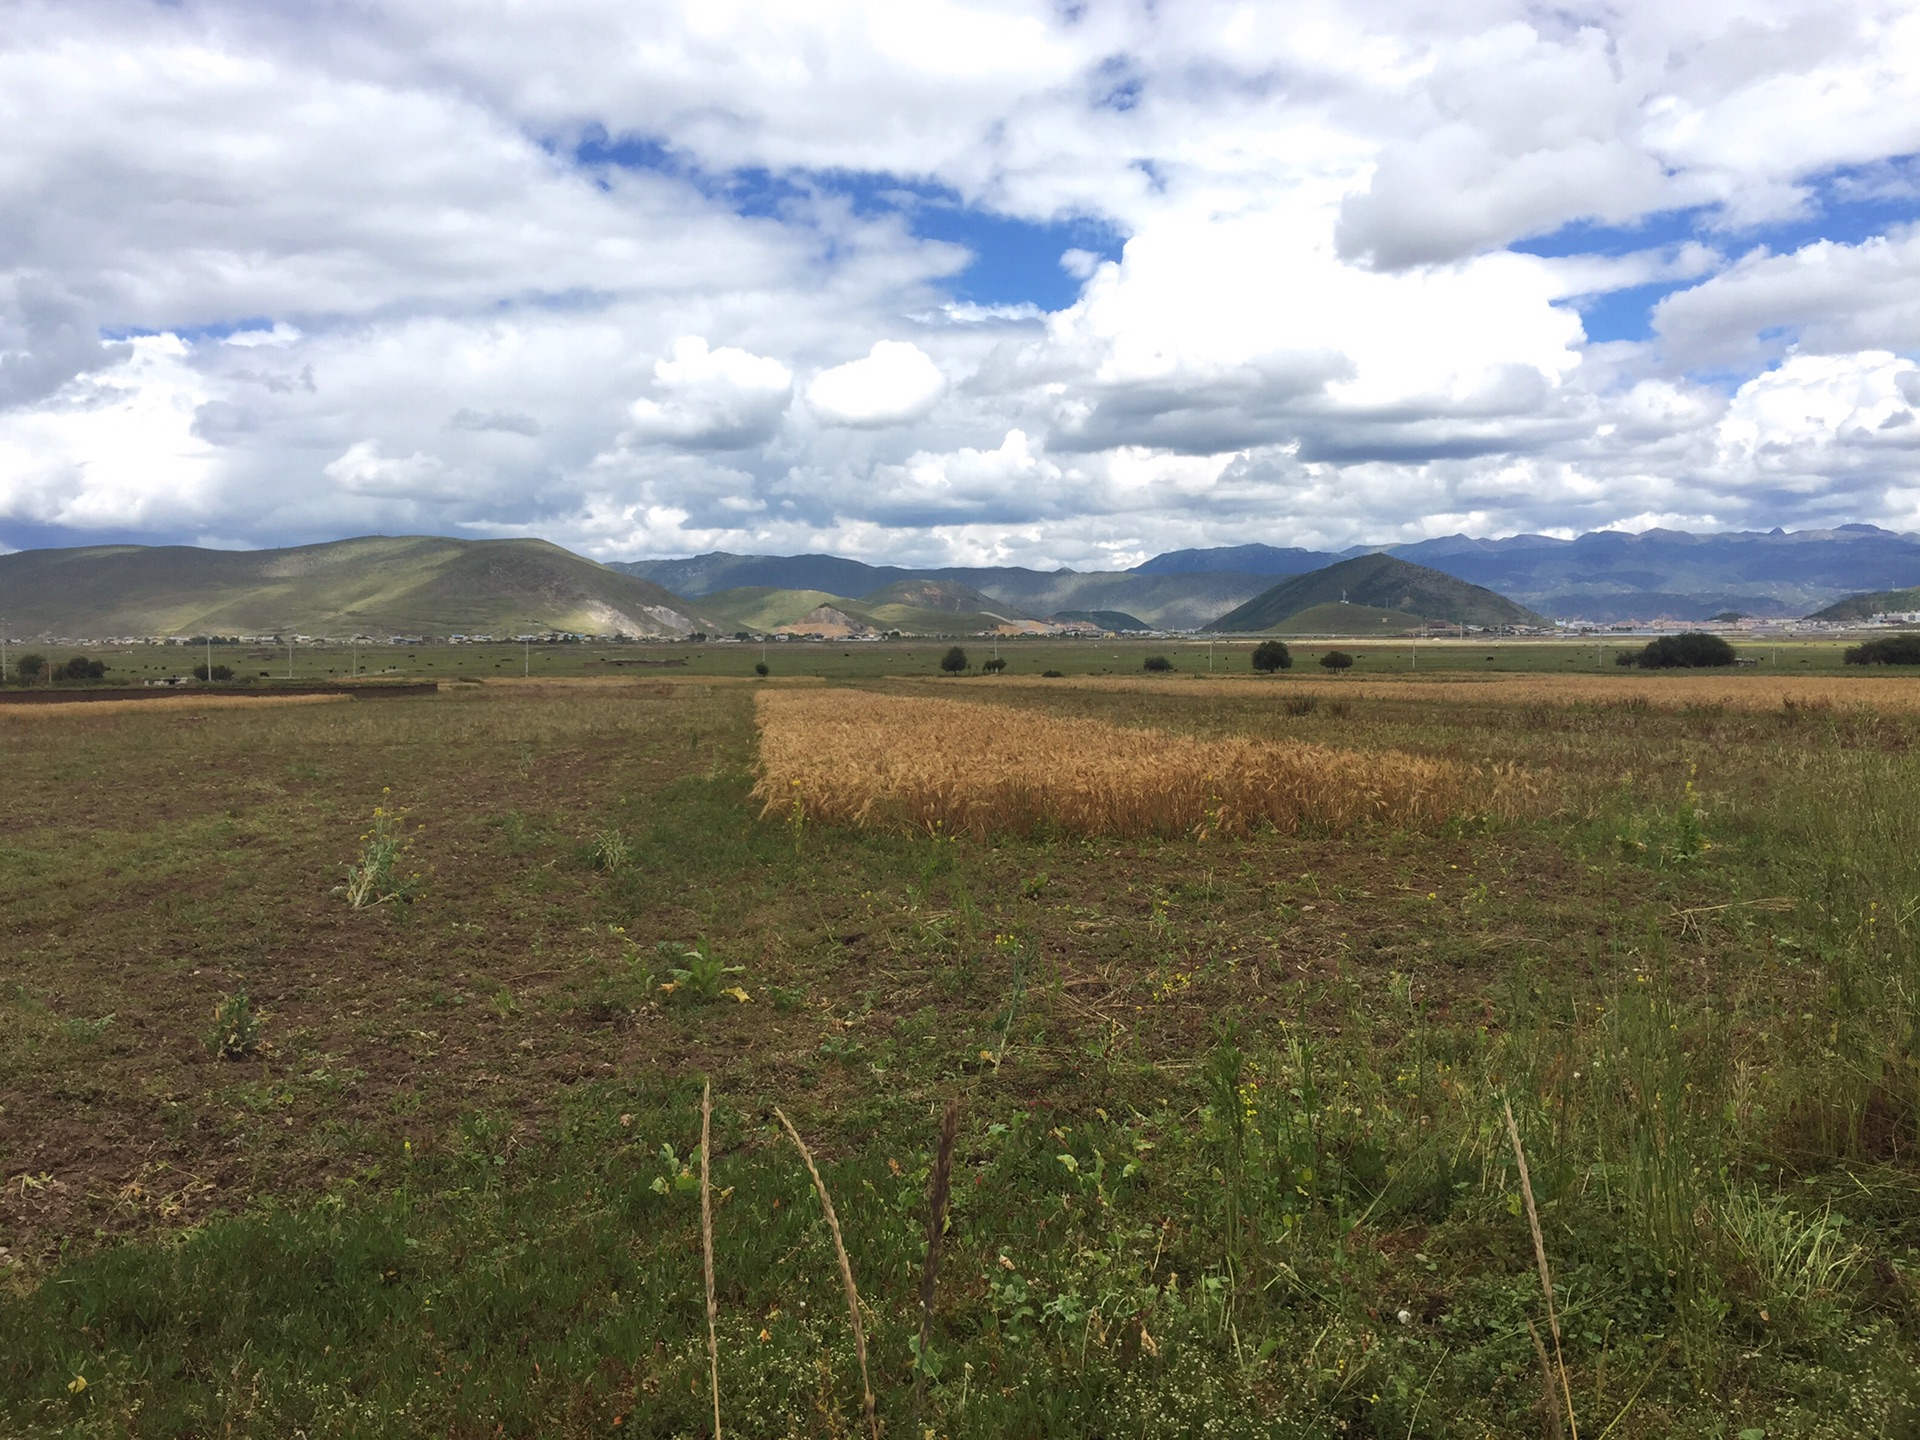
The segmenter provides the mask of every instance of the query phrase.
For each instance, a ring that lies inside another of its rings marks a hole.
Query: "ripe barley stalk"
[[[774,1114],[799,1152],[816,1190],[835,1249],[849,1314],[861,1378],[864,1412],[873,1440],[879,1440],[874,1394],[869,1379],[867,1353],[858,1292],[837,1216],[827,1189],[808,1148],[795,1128],[780,1108],[775,1107]]]
[[[990,704],[836,691],[766,693],[757,697],[762,815],[787,815],[802,803],[810,820],[929,833],[1026,832],[1046,824],[1082,834],[1235,836],[1263,826],[1290,833],[1308,825],[1341,830],[1372,821],[1400,824],[1439,821],[1504,785],[1457,763],[1403,754],[1238,738],[1207,740],[1085,719],[1066,719]]]

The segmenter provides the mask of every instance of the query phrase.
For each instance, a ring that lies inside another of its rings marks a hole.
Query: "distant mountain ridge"
[[[907,581],[941,581],[971,588],[996,602],[1040,617],[1070,611],[1119,611],[1166,630],[1195,629],[1258,593],[1272,582],[1262,576],[1235,572],[1165,575],[1119,572],[1040,571],[1016,567],[930,567],[922,569],[873,565],[827,555],[747,556],[716,552],[683,560],[611,562],[608,567],[641,577],[694,600],[725,590],[748,588],[821,591],[842,596],[862,596]]]
[[[1694,533],[1659,528],[1639,533],[1595,531],[1569,539],[1534,534],[1488,539],[1457,535],[1399,545],[1351,548],[1337,552],[1254,544],[1166,552],[1128,571],[1040,571],[1016,567],[881,567],[827,555],[747,556],[718,552],[689,559],[628,562],[615,565],[690,598],[735,585],[764,585],[860,595],[909,578],[953,581],[1036,614],[1116,609],[1166,629],[1197,629],[1256,596],[1280,577],[1302,574],[1369,553],[1385,553],[1488,589],[1548,617],[1608,622],[1637,619],[1702,620],[1727,610],[1763,617],[1801,616],[1865,590],[1896,590],[1920,584],[1920,536],[1852,523],[1826,530]]]

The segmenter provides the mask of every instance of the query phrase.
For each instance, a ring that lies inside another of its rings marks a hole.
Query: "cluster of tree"
[[[49,661],[45,655],[30,653],[20,657],[12,666],[9,678],[25,683],[32,683],[44,680],[61,681],[78,681],[97,680],[104,676],[108,667],[101,661],[75,656],[63,663]]]
[[[971,668],[971,663],[963,647],[954,644],[940,659],[940,669],[949,674],[960,674]],[[1006,670],[1008,661],[996,655],[983,663],[980,668],[986,674],[1000,674]]]
[[[1290,649],[1285,643],[1278,640],[1267,640],[1258,645],[1252,653],[1251,662],[1253,670],[1264,673],[1271,673],[1292,668],[1293,660]]]
[[[1873,640],[1848,648],[1843,655],[1843,662],[1850,665],[1892,664],[1905,665],[1920,665],[1920,633],[1909,632]]]
[[[1719,636],[1701,632],[1688,632],[1683,634],[1658,637],[1639,650],[1622,652],[1616,659],[1618,666],[1650,669],[1667,668],[1705,668],[1729,666],[1736,663],[1737,655],[1732,645]]]
[[[210,673],[208,665],[202,664],[194,667],[191,673],[193,678],[200,681],[225,681],[232,680],[235,673],[231,667],[224,664],[213,664]]]

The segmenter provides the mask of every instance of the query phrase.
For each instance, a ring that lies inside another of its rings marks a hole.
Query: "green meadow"
[[[1837,645],[1744,646],[1754,704],[1652,704],[1638,691],[1516,702],[1456,681],[1489,671],[1617,677],[1621,643],[1369,645],[1354,674],[1405,676],[1404,694],[1344,693],[1300,642],[1293,677],[1205,687],[1206,642],[1002,641],[1007,678],[938,679],[936,644],[458,647],[296,650],[295,680],[365,672],[443,681],[437,695],[220,709],[173,697],[110,712],[1,713],[0,955],[0,1434],[29,1436],[708,1435],[759,1436],[871,1434],[833,1233],[776,1106],[813,1150],[856,1284],[877,1429],[898,1436],[1905,1437],[1920,1424],[1920,714],[1850,702]],[[1236,839],[908,835],[823,826],[750,800],[761,686],[869,685],[1185,733],[1393,751],[1526,772],[1534,802],[1513,817]],[[946,1107],[959,1107],[937,1275],[928,1284],[929,1195]],[[196,654],[104,650],[109,682],[183,670]],[[701,1094],[709,1084],[713,1354],[703,1273]],[[286,657],[215,648],[258,693],[284,683]],[[1827,674],[1830,699],[1781,704],[1768,679]],[[1216,674],[1246,676],[1252,640],[1212,646]]]

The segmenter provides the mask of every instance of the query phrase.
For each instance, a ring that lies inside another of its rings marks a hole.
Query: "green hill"
[[[994,629],[1006,621],[1028,618],[1023,611],[1000,603],[964,586],[945,582],[913,580],[890,585],[860,599],[843,598],[824,591],[767,587],[738,587],[709,594],[701,604],[728,618],[735,628],[797,633],[850,634],[895,631],[917,635],[970,634]]]
[[[1407,617],[1407,624],[1426,619],[1484,627],[1507,625],[1547,626],[1551,622],[1489,590],[1385,554],[1370,554],[1343,561],[1316,571],[1287,578],[1203,628],[1219,632],[1244,632],[1270,630],[1318,606],[1358,605]]]
[[[1154,628],[1134,615],[1121,611],[1103,610],[1071,610],[1061,611],[1050,617],[1054,621],[1067,622],[1071,621],[1091,624],[1115,633],[1146,632]]]
[[[924,612],[941,612],[954,615],[984,614],[1012,621],[1038,618],[1026,611],[957,582],[933,579],[910,579],[890,584],[861,597],[861,604],[870,607],[905,607]]]
[[[1295,613],[1270,628],[1277,635],[1393,636],[1419,629],[1426,623],[1422,617],[1405,612],[1366,605],[1333,602],[1316,605]]]
[[[296,633],[324,636],[463,633],[502,636],[551,631],[681,637],[694,630],[720,631],[723,621],[707,606],[686,601],[648,581],[614,571],[545,541],[529,539],[471,541],[438,537],[364,537],[290,549],[235,552],[183,547],[112,546],[22,551],[0,557],[0,611],[14,636],[78,637]]]
[[[1810,615],[1810,619],[1835,622],[1861,621],[1883,613],[1904,613],[1920,611],[1920,586],[1906,589],[1863,593],[1850,596]]]
[[[810,612],[822,606],[840,607],[850,603],[825,591],[753,586],[719,591],[704,597],[701,603],[708,609],[737,623],[735,628],[744,627],[759,631],[774,631],[797,621]]]

